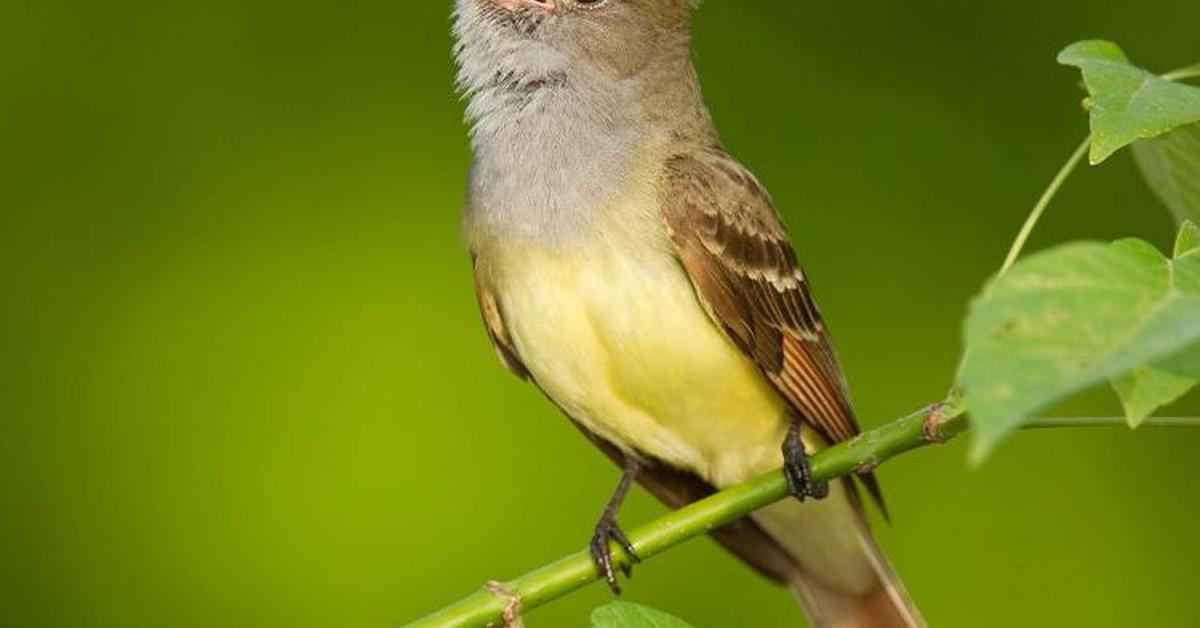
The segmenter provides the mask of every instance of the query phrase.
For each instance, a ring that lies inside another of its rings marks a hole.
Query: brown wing
[[[721,150],[708,149],[675,156],[667,162],[659,206],[680,260],[693,281],[700,301],[733,341],[754,360],[795,412],[829,442],[846,441],[859,433],[842,372],[784,226],[766,191],[746,169]],[[865,475],[863,481],[882,506],[874,480]]]

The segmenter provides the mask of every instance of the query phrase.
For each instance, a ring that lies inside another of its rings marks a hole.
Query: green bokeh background
[[[457,228],[469,155],[452,82],[447,2],[39,2],[7,0],[0,8],[0,619],[5,626],[396,626],[497,578],[511,577],[582,546],[617,473],[537,392],[500,369],[477,320],[469,268]],[[835,335],[864,423],[875,424],[932,401],[947,389],[956,362],[964,303],[995,268],[1031,203],[1085,132],[1076,72],[1053,63],[1059,47],[1098,34],[1119,41],[1139,63],[1161,71],[1200,60],[1200,6],[1194,0],[856,3],[709,0],[697,18],[698,60],[709,100],[728,146],[766,181],[784,212]],[[907,456],[881,471],[896,523],[878,533],[914,596],[936,626],[1197,626],[1199,432],[1083,431],[1019,435],[981,470],[967,470],[963,442]],[[702,539],[639,568],[626,597],[681,615],[699,626],[787,626],[801,623],[790,598]],[[1031,244],[1036,248],[1074,237],[1142,236],[1166,247],[1172,222],[1143,187],[1127,154],[1073,178]],[[528,616],[530,626],[579,626],[609,594],[596,586]],[[1098,390],[1060,409],[1071,413],[1116,413],[1112,394]],[[662,508],[639,492],[623,515],[630,525],[654,517]],[[1200,413],[1195,394],[1173,412]]]

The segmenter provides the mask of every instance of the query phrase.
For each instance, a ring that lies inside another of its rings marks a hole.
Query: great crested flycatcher
[[[825,627],[918,627],[924,624],[872,537],[853,480],[817,484],[810,476],[806,454],[859,433],[841,370],[779,215],[757,179],[724,151],[702,98],[691,56],[691,13],[698,0],[456,0],[454,27],[459,86],[466,97],[474,157],[464,219],[481,309],[491,341],[508,369],[533,382],[626,471],[592,536],[591,549],[603,577],[619,591],[609,544],[616,541],[634,554],[614,518],[633,478],[673,508],[782,466],[796,500],[768,507],[713,534],[722,544],[769,577],[793,588],[814,625]],[[882,507],[879,489],[870,473],[858,478]]]

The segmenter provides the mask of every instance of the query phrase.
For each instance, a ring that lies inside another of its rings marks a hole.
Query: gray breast
[[[468,116],[473,120],[471,136],[475,158],[471,173],[466,222],[475,235],[558,243],[570,242],[596,228],[597,212],[608,205],[630,185],[631,163],[647,136],[619,104],[629,97],[621,91],[629,88],[581,73],[585,71],[563,65],[549,73],[483,85],[469,94]]]

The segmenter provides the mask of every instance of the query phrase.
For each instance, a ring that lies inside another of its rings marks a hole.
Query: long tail
[[[787,580],[804,609],[813,628],[924,628],[926,624],[874,539],[866,520],[865,514],[849,480],[832,485],[833,492],[826,501],[805,503],[783,502],[767,508],[753,517],[795,561]]]
[[[790,584],[796,596],[800,601],[812,626],[824,628],[920,628],[926,625],[901,583],[882,554],[874,547],[874,559],[878,562],[877,585],[863,594],[846,593],[824,584],[820,579],[803,571],[798,571]],[[873,538],[870,543],[874,546]]]

